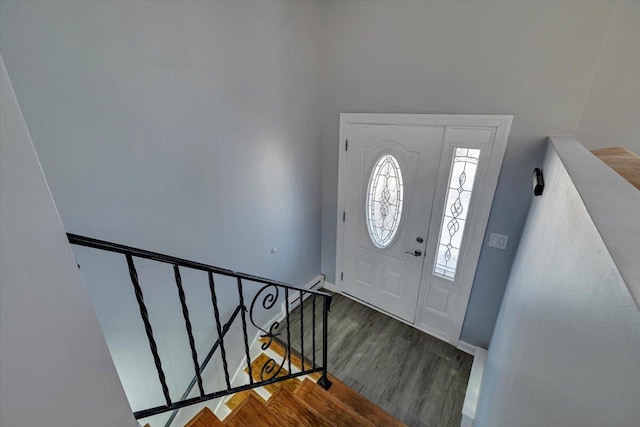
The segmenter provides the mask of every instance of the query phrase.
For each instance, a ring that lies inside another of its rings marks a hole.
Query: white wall
[[[516,114],[487,231],[510,235],[507,251],[483,248],[461,339],[485,347],[489,342],[530,201],[530,173],[542,160],[545,135],[577,132],[591,148],[624,141],[638,135],[637,56],[637,2],[520,1],[516,2],[340,1],[112,2],[0,1],[0,46],[15,85],[64,222],[69,230],[302,284],[321,270],[334,282],[339,112]],[[605,144],[602,135],[617,135]]]
[[[595,72],[576,135],[581,142],[590,149],[614,146],[624,146],[640,155],[640,1],[617,1],[610,17],[607,33]]]
[[[4,1],[0,4],[0,45],[66,230],[300,285],[305,284],[320,272],[320,167],[319,162],[320,63],[320,5],[316,2],[265,1],[257,2],[177,2],[131,1],[126,2]],[[123,256],[73,247],[133,410],[139,410],[164,403]],[[138,271],[172,398],[177,399],[195,373],[171,267],[137,260]],[[216,339],[206,274],[182,271],[200,361]],[[222,322],[226,321],[239,301],[235,281],[217,278]],[[232,373],[243,356],[238,319],[227,340]],[[224,383],[218,354],[206,374],[207,392],[219,391]],[[248,284],[247,302],[258,287]]]
[[[320,130],[320,3],[301,1],[184,1],[178,2],[132,1],[120,2],[6,1],[0,2],[0,46],[67,232],[108,240],[304,286],[320,272],[320,189],[319,138]],[[123,257],[74,247],[91,298],[134,410],[164,403]],[[171,267],[138,262],[139,275],[173,399],[178,398],[193,375],[191,357]],[[213,316],[206,275],[183,271],[183,280],[191,312],[197,346],[202,359],[214,341]],[[217,281],[222,320],[226,322],[238,301],[235,281]],[[229,337],[229,356],[234,368],[243,353],[236,324]],[[223,377],[218,359],[207,391],[217,391]]]
[[[323,176],[322,203],[322,269],[330,283],[335,279],[335,244],[339,113],[344,112],[490,114],[514,114],[515,116],[487,231],[510,235],[507,251],[483,247],[462,334],[462,340],[485,347],[489,342],[504,290],[531,199],[531,172],[542,163],[544,137],[556,133],[575,133],[598,61],[614,2],[537,1],[485,2],[372,1],[332,1],[324,2],[324,64],[322,148]]]
[[[137,426],[127,401],[71,251],[10,82],[3,61],[0,56],[0,379],[0,424],[4,427],[87,427]]]
[[[485,368],[474,427],[546,427],[556,426],[597,427],[602,426],[635,427],[640,419],[640,313],[609,251],[616,245],[609,238],[606,246],[600,233],[607,230],[598,226],[604,222],[632,223],[640,209],[640,194],[620,205],[632,207],[627,212],[610,209],[605,217],[593,210],[591,215],[598,215],[596,225],[588,212],[582,197],[588,197],[597,185],[577,188],[554,148],[550,144],[544,164],[545,187],[544,194],[533,201],[522,239],[511,274]],[[583,166],[588,175],[616,177],[614,171]],[[617,239],[621,243],[637,238],[637,225],[629,229],[630,235]],[[613,198],[617,193],[615,189],[629,185],[620,181],[608,186]],[[626,264],[625,269],[639,270],[636,257],[635,265]],[[622,256],[632,259],[633,253]]]
[[[8,1],[0,2],[0,47],[55,199],[67,231],[131,245],[300,284],[314,278],[319,270],[319,224],[320,168],[317,161],[319,133],[319,5],[314,2],[262,1],[258,2],[146,1],[103,2],[49,1]],[[275,256],[270,253],[271,247],[279,248]]]

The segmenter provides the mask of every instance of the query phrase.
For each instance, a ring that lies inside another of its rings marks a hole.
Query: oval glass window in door
[[[393,241],[401,221],[403,205],[403,185],[402,172],[398,160],[391,154],[386,153],[380,156],[374,163],[368,185],[366,201],[366,220],[370,237],[375,246],[382,249],[388,247]]]

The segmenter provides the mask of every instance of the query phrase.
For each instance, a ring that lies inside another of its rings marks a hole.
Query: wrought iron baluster
[[[167,405],[168,407],[172,404],[165,376],[160,359],[156,342],[154,338],[151,324],[150,324],[148,312],[145,304],[143,294],[140,286],[136,269],[131,255],[126,253],[126,258],[132,283],[134,289],[140,312],[144,325],[149,344],[154,360],[158,376]]]
[[[220,315],[218,306],[217,301],[217,296],[215,290],[215,285],[213,277],[213,274],[210,270],[208,273],[209,284],[216,325],[217,332],[220,345],[223,366],[227,390],[231,389],[230,379],[228,369],[228,365],[226,357],[226,352],[224,344],[224,334],[221,326]],[[243,308],[241,305],[240,307],[241,311]]]
[[[291,374],[291,353],[290,330],[290,318],[289,295],[288,288],[285,288],[285,300],[286,314],[286,318],[287,326],[286,324],[287,340],[288,363],[288,369]]]
[[[201,396],[205,395],[199,364],[197,352],[195,347],[195,343],[187,305],[178,264],[174,264],[174,274],[183,315],[188,336],[188,338],[198,386]]]
[[[246,308],[244,303],[244,299],[242,287],[242,282],[240,277],[237,277],[237,283],[239,296],[239,300],[241,307],[241,316],[244,339],[245,353],[247,363],[249,379],[251,384],[253,384],[253,378],[249,350],[246,317]]]
[[[200,366],[200,372],[203,372],[208,365],[216,350],[220,345],[221,342],[219,338],[209,351],[207,355],[204,359]],[[228,321],[222,328],[222,336],[224,336],[229,329],[231,325],[235,319],[240,310],[239,304],[235,309],[233,313],[230,317]],[[187,400],[193,388],[196,385],[197,379],[194,377],[189,384],[186,389],[183,393],[179,400],[181,402]],[[165,422],[164,427],[168,427],[172,424],[178,413],[178,409],[174,409],[167,421]],[[228,387],[227,391],[231,390]],[[204,399],[206,396],[201,397]]]
[[[331,386],[331,382],[328,378],[328,368],[327,364],[328,348],[328,313],[330,309],[331,300],[331,296],[323,296],[323,340],[322,357],[323,361],[322,372],[322,376],[317,382],[327,390]]]
[[[303,302],[303,291],[299,291],[300,305],[299,303],[300,311],[300,322],[301,344],[301,357],[302,371],[306,370],[305,369],[304,345],[304,325]]]
[[[312,297],[312,358],[313,368],[316,369],[316,294],[313,294]]]

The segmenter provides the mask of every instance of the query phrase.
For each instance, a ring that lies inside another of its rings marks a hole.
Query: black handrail
[[[67,234],[68,239],[71,244],[109,251],[170,264],[177,265],[199,270],[210,272],[221,275],[240,278],[246,280],[269,285],[275,285],[286,288],[324,296],[331,298],[330,294],[321,291],[313,290],[261,277],[209,265],[175,257],[141,249],[92,238],[69,233]]]
[[[73,234],[68,234],[69,243],[73,244],[123,254],[125,256],[145,330],[166,404],[133,413],[137,420],[169,411],[174,411],[165,426],[170,426],[180,408],[253,388],[259,387],[318,372],[322,374],[318,383],[328,390],[331,384],[328,378],[327,365],[327,355],[328,315],[332,298],[330,294],[260,277],[119,244]],[[175,403],[171,400],[165,376],[135,265],[134,257],[172,264],[176,285],[190,347],[195,376],[179,400]],[[195,269],[207,272],[208,276],[218,338],[202,364],[198,364],[198,355],[195,345],[186,296],[180,273],[180,267]],[[267,326],[259,325],[254,317],[254,309],[260,305],[265,310],[273,309],[280,296],[280,289],[284,290],[284,299],[287,339],[284,356],[280,362],[270,358],[257,370],[253,371],[249,351],[246,313],[248,312],[251,324],[262,332],[261,337],[268,339],[262,346],[262,350],[267,350],[280,334],[275,332],[281,326],[278,320]],[[228,369],[224,338],[239,313],[241,317],[244,349],[249,377],[249,384],[231,387]],[[213,274],[236,278],[239,303],[228,322],[221,328]],[[300,372],[295,373],[291,372],[291,345],[289,321],[290,312],[289,301],[289,289],[298,294],[301,319],[300,336],[303,363]],[[225,376],[226,389],[206,394],[201,374],[218,347],[220,347]],[[303,312],[305,295],[313,297],[312,334],[312,369],[306,369],[304,361],[304,323]],[[322,366],[317,366],[315,358],[316,348],[316,297],[322,297]],[[258,283],[263,285],[254,296],[249,311],[245,304],[242,280]],[[187,398],[197,383],[200,397]],[[289,372],[284,369],[284,364],[288,361]]]

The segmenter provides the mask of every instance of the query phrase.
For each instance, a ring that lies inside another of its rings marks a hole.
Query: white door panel
[[[345,257],[343,282],[345,292],[410,322],[414,321],[420,285],[426,240],[444,132],[444,127],[393,126],[375,125],[351,125],[347,130],[349,145],[347,153],[347,181],[344,243]],[[402,213],[396,233],[387,247],[380,248],[375,245],[367,225],[367,193],[371,176],[377,160],[387,154],[393,155],[398,162],[402,177],[403,187]],[[416,250],[422,252],[420,256],[414,256]]]
[[[460,275],[467,272],[459,267],[472,263],[475,272],[475,263],[464,259],[473,254],[468,250],[470,237],[479,223],[475,220],[475,211],[483,192],[483,183],[489,165],[490,145],[495,136],[495,128],[470,128],[448,127],[445,133],[444,144],[434,204],[434,216],[433,225],[430,230],[429,241],[422,279],[423,296],[417,321],[422,328],[443,339],[449,341],[453,328],[457,303],[461,293],[461,284]],[[447,226],[452,219],[448,216],[455,209],[452,202],[448,197],[451,192],[455,195],[456,191],[451,189],[451,182],[457,182],[454,186],[470,192],[468,203],[458,214],[459,222],[466,224],[452,235],[450,240],[455,247],[459,248],[459,256],[454,267],[455,272],[454,277],[446,277],[435,272],[435,264],[439,245],[450,236]],[[472,186],[468,176],[463,185],[458,180],[462,168],[452,166],[458,146],[480,151]]]

